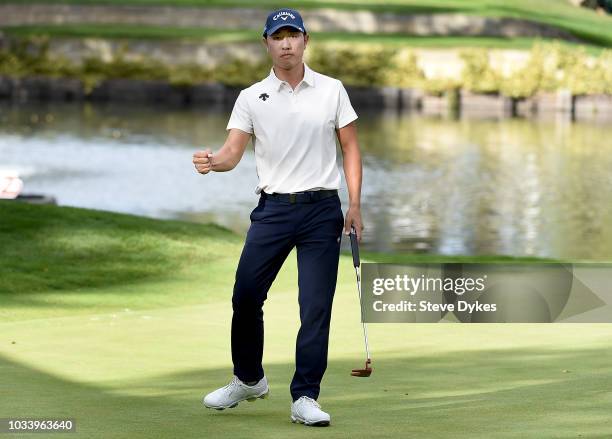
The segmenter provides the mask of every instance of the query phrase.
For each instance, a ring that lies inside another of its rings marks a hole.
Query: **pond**
[[[365,226],[362,248],[373,251],[479,255],[501,254],[586,259],[608,259],[612,254],[612,127],[603,124],[573,123],[565,119],[535,120],[509,119],[489,120],[426,118],[412,113],[359,110],[358,128],[364,167],[362,213]],[[0,108],[0,169],[18,169],[24,181],[24,193],[43,193],[55,196],[60,204],[198,222],[214,222],[244,234],[249,226],[249,213],[257,203],[255,162],[251,144],[239,165],[231,172],[198,175],[191,162],[193,151],[206,148],[219,149],[226,138],[225,128],[231,108],[181,108],[117,104],[1,103]],[[344,180],[341,192],[344,212],[349,201]]]

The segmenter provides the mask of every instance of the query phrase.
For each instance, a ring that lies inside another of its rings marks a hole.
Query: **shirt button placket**
[[[290,96],[290,100],[292,109],[296,111],[298,110],[297,105],[297,95],[295,91],[296,90],[289,90]]]

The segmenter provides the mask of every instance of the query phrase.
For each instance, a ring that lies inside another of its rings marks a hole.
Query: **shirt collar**
[[[304,61],[304,76],[302,81],[309,85],[309,86],[314,87],[314,72],[308,66]],[[272,67],[269,74],[268,78],[274,86],[276,91],[279,91],[281,87],[285,81],[281,80],[275,75],[273,67]]]

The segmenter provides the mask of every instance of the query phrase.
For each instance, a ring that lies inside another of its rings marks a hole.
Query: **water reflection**
[[[380,251],[403,251],[454,254],[498,254],[580,258],[609,258],[612,254],[612,218],[610,206],[612,191],[612,155],[611,128],[601,125],[563,121],[487,120],[441,120],[391,112],[369,112],[360,110],[359,131],[364,160],[363,214],[365,223],[364,248]],[[203,145],[217,150],[223,142],[230,108],[189,109],[146,106],[41,104],[0,106],[0,166],[20,169],[28,192],[44,192],[56,196],[60,204],[119,211],[156,217],[218,222],[243,234],[248,226],[248,214],[257,202],[255,166],[251,146],[234,172],[203,176],[194,173],[190,155]],[[344,184],[340,195],[346,209],[348,198]]]

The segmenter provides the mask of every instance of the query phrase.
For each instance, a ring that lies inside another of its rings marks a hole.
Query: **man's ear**
[[[305,33],[304,36],[304,46],[305,48],[309,40],[309,34]]]
[[[269,49],[267,43],[267,39],[266,37],[262,37],[262,44],[266,50],[267,51],[269,52]]]

